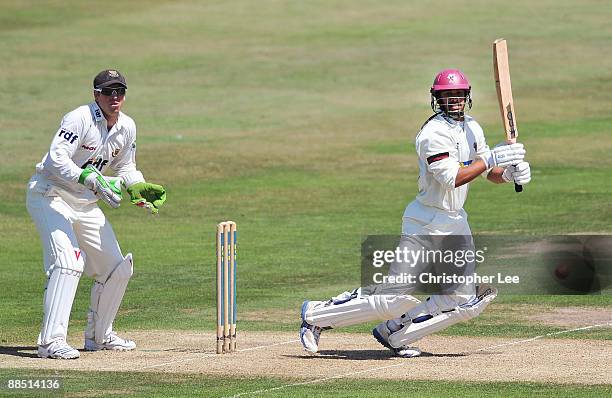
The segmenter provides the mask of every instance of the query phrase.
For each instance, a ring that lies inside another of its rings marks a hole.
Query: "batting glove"
[[[121,185],[121,179],[117,177],[105,177],[93,166],[89,165],[84,169],[79,178],[78,182],[82,184],[91,190],[95,194],[97,198],[103,201],[113,208],[117,208],[120,206],[120,202],[122,198]]]
[[[510,166],[505,169],[501,177],[507,182],[513,182],[519,185],[524,185],[530,182],[531,178],[530,166],[528,162],[523,161],[519,163],[514,166]]]
[[[513,144],[501,144],[488,151],[479,157],[486,163],[488,169],[496,166],[503,167],[507,167],[511,165],[515,165],[523,161],[526,153],[523,144],[519,143]]]

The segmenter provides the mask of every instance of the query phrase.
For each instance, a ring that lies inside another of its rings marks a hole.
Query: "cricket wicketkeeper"
[[[136,129],[134,121],[121,111],[127,88],[125,77],[116,70],[104,70],[95,77],[93,84],[94,102],[79,107],[64,116],[47,153],[36,167],[36,171],[28,183],[27,208],[38,229],[42,243],[47,280],[44,295],[44,313],[41,331],[38,338],[38,355],[44,358],[75,359],[81,354],[66,342],[71,309],[79,280],[83,272],[94,278],[87,326],[85,330],[85,350],[133,350],[136,344],[115,334],[112,326],[133,270],[132,254],[123,255],[113,230],[96,201],[101,200],[114,209],[119,207],[122,196],[121,187],[125,187],[131,198],[132,203],[156,213],[167,197],[161,185],[147,183],[135,163],[136,141]],[[117,177],[104,176],[110,172]]]
[[[418,195],[406,208],[403,216],[401,246],[414,251],[422,249],[423,237],[448,236],[456,240],[460,249],[472,249],[474,245],[466,213],[463,209],[467,196],[469,183],[481,174],[494,184],[513,182],[523,186],[531,180],[530,166],[524,159],[526,151],[521,143],[499,145],[490,150],[481,127],[473,118],[464,113],[466,105],[471,108],[471,86],[462,71],[448,68],[437,75],[430,90],[433,115],[425,122],[416,138],[416,148],[419,166]],[[376,285],[363,287],[339,295],[327,301],[305,301],[302,306],[300,336],[302,344],[308,352],[317,352],[321,330],[377,320],[384,320],[373,331],[374,337],[397,356],[412,357],[420,355],[420,349],[409,346],[420,339],[461,321],[469,320],[480,314],[498,292],[493,288],[484,288],[466,284],[452,294],[434,294],[421,303],[409,290],[393,294],[380,291]],[[405,264],[392,264],[388,274],[395,275],[418,272],[428,265],[420,264],[411,269]],[[467,266],[471,271],[474,267],[473,261]]]

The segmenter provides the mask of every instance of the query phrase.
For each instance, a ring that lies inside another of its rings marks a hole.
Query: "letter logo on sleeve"
[[[78,135],[77,135],[74,133],[67,130],[62,129],[59,133],[58,136],[62,137],[67,140],[70,144],[72,144],[78,139]]]

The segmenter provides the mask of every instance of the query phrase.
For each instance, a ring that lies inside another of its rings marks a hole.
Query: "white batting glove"
[[[480,156],[482,160],[486,163],[488,169],[497,166],[505,168],[506,167],[517,164],[523,161],[526,153],[523,144],[519,143],[513,144],[502,144],[498,145],[489,151]]]
[[[104,177],[94,166],[87,166],[80,175],[79,182],[91,190],[98,198],[106,203],[113,208],[118,208],[122,199],[121,182],[121,178],[115,177]]]
[[[514,166],[510,166],[505,169],[501,177],[507,182],[513,182],[519,185],[524,185],[530,182],[531,178],[530,166],[528,162],[523,161]]]

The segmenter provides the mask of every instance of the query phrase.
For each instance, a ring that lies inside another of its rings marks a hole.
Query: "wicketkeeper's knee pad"
[[[106,336],[110,330],[122,300],[129,281],[133,273],[133,264],[131,252],[115,267],[105,282],[95,281],[91,291],[91,302],[88,327],[85,333],[86,338],[95,338],[96,342],[103,343]]]
[[[389,343],[394,347],[398,348],[402,346],[407,346],[426,336],[444,329],[454,324],[472,319],[480,314],[497,295],[497,291],[494,287],[482,286],[479,290],[476,297],[469,301],[459,305],[449,310],[439,311],[439,306],[437,312],[432,314],[425,314],[411,319],[403,328],[389,336]],[[421,306],[417,307],[413,311],[422,313],[429,305],[425,301]]]
[[[409,295],[373,295],[365,297],[354,297],[347,301],[332,301],[316,306],[305,314],[305,320],[310,324],[321,327],[331,327],[333,328],[352,325],[371,321],[392,319],[398,317],[420,303],[420,301],[414,297]]]

